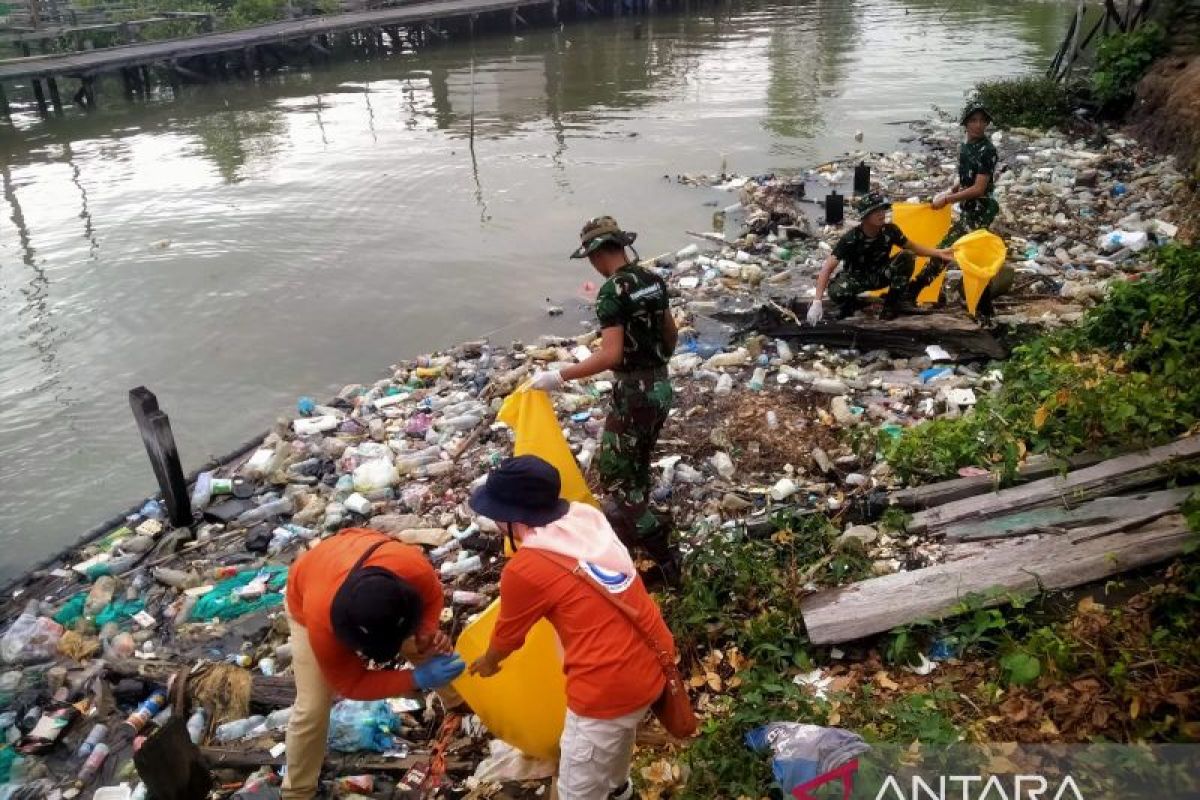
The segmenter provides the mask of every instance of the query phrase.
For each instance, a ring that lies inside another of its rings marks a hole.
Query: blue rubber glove
[[[458,677],[467,668],[465,663],[459,654],[455,653],[450,655],[437,655],[420,665],[414,668],[414,681],[417,688],[426,691],[440,688],[448,684]]]

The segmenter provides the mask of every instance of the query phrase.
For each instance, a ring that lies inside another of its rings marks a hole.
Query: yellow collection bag
[[[496,418],[511,427],[516,435],[514,456],[530,454],[538,456],[552,465],[558,470],[561,482],[561,497],[573,502],[583,502],[599,507],[590,491],[566,440],[563,436],[552,402],[546,392],[538,390],[518,390],[506,398]]]
[[[453,683],[454,687],[496,737],[531,757],[554,761],[558,759],[558,744],[565,721],[566,703],[562,648],[554,628],[544,618],[531,629],[522,648],[507,657],[497,674],[489,678],[482,678],[465,672]],[[500,612],[500,601],[496,600],[475,620],[464,629],[456,642],[456,650],[469,665],[486,652]]]
[[[894,222],[902,231],[909,240],[923,246],[932,248],[940,244],[949,231],[952,223],[951,210],[949,205],[935,211],[929,203],[902,203],[892,205],[892,217]],[[916,299],[920,303],[935,303],[939,296],[945,277],[944,271],[934,282],[922,290]],[[914,271],[911,277],[916,277],[929,261],[928,257],[917,257]],[[899,248],[893,248],[892,256],[899,252]]]
[[[955,260],[962,269],[963,277],[963,291],[969,313],[974,315],[977,304],[984,290],[1003,265],[1005,260],[1007,251],[1004,242],[996,235],[984,229],[980,229],[967,234],[955,241],[952,246],[955,256]]]
[[[552,626],[544,618],[532,628],[523,647],[506,658],[499,673],[490,678],[482,678],[464,673],[453,685],[494,735],[529,756],[556,761],[566,712],[565,682],[561,644]],[[559,471],[562,486],[560,496],[570,501],[597,504],[562,433],[550,397],[541,390],[521,390],[509,395],[496,418],[513,428],[516,435],[514,455],[533,454],[549,462]],[[500,603],[498,599],[462,631],[455,648],[468,665],[486,652],[499,615]]]

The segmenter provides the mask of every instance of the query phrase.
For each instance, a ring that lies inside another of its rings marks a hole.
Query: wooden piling
[[[35,78],[31,80],[32,88],[38,108],[39,114],[44,118],[49,116],[46,99],[40,79]]]
[[[11,119],[11,111],[4,88],[2,83],[0,83],[0,113],[7,119]]]
[[[63,114],[63,107],[59,90],[56,79],[50,76],[47,81],[51,102],[56,115],[61,117]]]
[[[135,93],[136,85],[130,68],[122,68],[120,71],[124,95],[127,101],[132,101]],[[76,102],[80,102],[80,95],[76,94]]]
[[[193,521],[189,493],[168,416],[160,410],[156,396],[143,385],[129,391],[130,405],[165,503],[171,523],[176,527],[189,527]]]

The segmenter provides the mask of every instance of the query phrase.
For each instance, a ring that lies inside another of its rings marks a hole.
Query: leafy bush
[[[1123,103],[1132,98],[1135,86],[1150,65],[1166,48],[1166,34],[1160,26],[1154,23],[1148,23],[1133,31],[1125,33],[1118,32],[1103,38],[1097,49],[1095,67],[1091,75],[1092,88],[1101,103],[1107,105]]]
[[[227,21],[229,28],[240,28],[275,21],[283,18],[286,0],[237,0],[232,6],[230,15]]]
[[[985,81],[976,84],[975,97],[986,105],[993,117],[996,124],[1003,127],[1051,128],[1061,124],[1071,116],[1071,102],[1068,90],[1053,80],[1039,76]]]
[[[956,420],[937,420],[911,428],[884,450],[891,465],[905,480],[946,478],[968,464],[998,469],[1010,477],[1027,451],[1067,456],[1088,450],[1101,452],[1160,444],[1186,431],[1200,419],[1200,303],[1200,249],[1171,246],[1158,252],[1156,273],[1142,280],[1117,284],[1105,301],[1089,312],[1078,328],[1045,335],[1017,348],[1004,367],[1004,386],[997,395],[984,397],[973,413]]]

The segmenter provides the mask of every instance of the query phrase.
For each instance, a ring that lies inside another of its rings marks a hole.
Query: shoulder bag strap
[[[584,573],[576,560],[560,554],[527,547],[525,551],[537,554],[575,575],[618,609],[629,621],[659,662],[667,681],[679,678],[678,669],[669,649],[647,632],[638,624],[635,612],[625,603]]]

